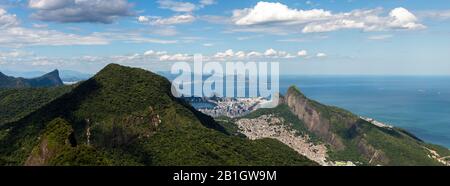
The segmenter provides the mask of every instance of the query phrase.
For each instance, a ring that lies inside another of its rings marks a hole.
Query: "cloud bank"
[[[29,0],[28,7],[36,11],[36,12],[32,14],[32,17],[38,20],[65,23],[80,22],[103,23],[107,24],[115,21],[115,20],[120,17],[133,15],[131,10],[132,4],[125,0]]]
[[[364,10],[365,9],[358,9],[348,12],[338,13],[334,13],[330,11],[321,9],[301,10],[290,8],[286,5],[280,3],[264,2],[259,2],[252,8],[234,10],[232,20],[236,26],[249,27],[253,28],[258,27],[283,26],[290,29],[294,28],[299,30],[303,33],[311,33],[336,31],[346,29],[356,29],[366,31],[405,30],[414,30],[427,28],[426,26],[420,23],[417,17],[407,9],[400,7],[393,9],[385,16],[384,9],[380,8]]]

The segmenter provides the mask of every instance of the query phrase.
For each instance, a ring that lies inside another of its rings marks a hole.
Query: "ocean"
[[[450,76],[339,76],[303,76],[285,75],[280,77],[280,93],[285,94],[291,85],[295,85],[308,97],[327,105],[331,105],[340,107],[350,111],[358,115],[371,118],[384,123],[405,129],[427,142],[442,145],[450,149]],[[172,80],[175,76],[169,76]]]

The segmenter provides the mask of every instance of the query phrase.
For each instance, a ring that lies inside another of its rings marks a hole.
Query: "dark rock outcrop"
[[[330,128],[330,122],[326,118],[322,117],[320,112],[310,104],[310,100],[309,100],[299,91],[295,88],[291,87],[284,98],[283,103],[287,104],[291,109],[292,112],[299,117],[299,119],[303,121],[308,129],[309,130],[321,138],[328,143],[332,145],[332,147],[338,150],[342,150],[345,147],[340,137],[333,133]]]
[[[378,165],[387,165],[389,162],[389,160],[383,151],[375,149],[374,147],[369,144],[368,143],[365,139],[360,139],[358,144],[357,147],[359,152],[369,159],[369,164]]]
[[[64,85],[59,75],[59,70],[55,70],[51,72],[44,75],[40,77],[29,79],[21,78],[17,78],[9,76],[7,76],[4,74],[0,72],[0,88],[31,88],[52,87],[60,86]]]
[[[43,135],[41,136],[39,144],[35,146],[30,155],[27,159],[25,163],[26,166],[41,166],[48,165],[49,161],[67,148],[69,148],[75,145],[74,143],[76,143],[73,136],[73,130],[70,125],[65,119],[57,118],[51,122],[47,127]]]

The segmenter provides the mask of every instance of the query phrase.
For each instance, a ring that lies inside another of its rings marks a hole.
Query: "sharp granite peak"
[[[64,85],[63,81],[61,80],[59,71],[57,69],[55,70],[50,72],[39,77],[27,79],[25,78],[8,76],[0,72],[0,88],[36,88],[51,87],[55,87]]]

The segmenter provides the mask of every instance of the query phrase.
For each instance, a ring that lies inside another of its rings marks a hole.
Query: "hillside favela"
[[[0,0],[0,166],[257,166],[348,166],[450,166],[450,4],[445,0],[421,1],[382,1],[364,0],[342,1],[318,0],[241,1],[219,0],[91,0]]]

